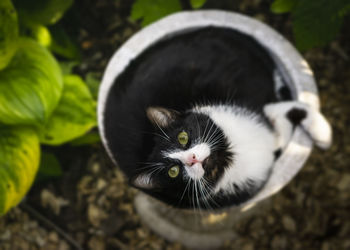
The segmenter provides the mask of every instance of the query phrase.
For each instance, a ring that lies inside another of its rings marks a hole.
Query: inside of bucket
[[[157,44],[164,42],[169,41],[173,38],[184,34],[188,34],[199,30],[203,30],[211,28],[218,30],[228,30],[233,33],[243,36],[252,41],[252,43],[266,51],[271,59],[272,59],[275,65],[276,69],[274,77],[274,83],[276,86],[276,93],[279,97],[280,101],[293,99],[297,99],[296,95],[297,91],[296,90],[292,79],[281,59],[280,59],[272,49],[265,46],[256,39],[248,34],[242,32],[231,28],[211,26],[208,27],[190,28],[168,34],[166,36],[159,40],[149,48],[145,51],[151,50],[157,47]]]

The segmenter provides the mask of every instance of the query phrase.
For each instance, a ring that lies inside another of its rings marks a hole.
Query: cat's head
[[[224,173],[225,169],[232,161],[233,156],[226,137],[221,129],[212,121],[208,115],[194,111],[189,111],[181,113],[176,111],[158,107],[149,107],[147,110],[147,116],[154,126],[153,148],[145,163],[139,166],[138,172],[131,180],[132,185],[172,205],[180,207],[185,207],[212,206],[210,199],[216,185]]]

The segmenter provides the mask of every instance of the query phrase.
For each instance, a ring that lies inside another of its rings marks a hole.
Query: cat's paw
[[[330,124],[328,122],[324,116],[317,110],[308,106],[306,106],[305,111],[306,111],[305,118],[301,120],[301,124],[304,129],[310,136],[313,140],[315,144],[319,147],[323,149],[326,149],[330,147],[332,142],[332,132]],[[297,109],[293,109],[288,112],[288,116],[294,116],[293,113],[295,113]]]
[[[331,128],[329,124],[323,115],[317,110],[304,103],[299,102],[295,101],[287,101],[289,102],[284,102],[269,104],[264,107],[264,112],[275,128],[280,137],[283,137],[278,139],[282,142],[282,146],[286,144],[286,143],[290,138],[292,131],[295,126],[301,126],[310,136],[317,146],[323,149],[327,149],[331,145],[332,139],[332,132]]]

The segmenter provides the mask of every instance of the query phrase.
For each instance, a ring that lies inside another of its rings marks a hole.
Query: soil
[[[337,39],[322,49],[313,49],[303,54],[313,70],[318,84],[322,106],[322,111],[332,124],[334,136],[333,146],[327,152],[315,149],[302,170],[283,190],[271,198],[272,207],[262,214],[253,216],[236,226],[238,239],[226,243],[221,249],[323,249],[350,249],[350,170],[350,136],[348,128],[350,124],[350,36],[345,27],[349,27],[350,21],[346,19],[347,23]],[[128,186],[120,170],[110,162],[102,146],[98,145],[82,147],[65,146],[51,150],[57,154],[64,169],[64,173],[62,177],[44,182],[37,182],[22,203],[0,219],[0,249],[14,250],[55,249],[89,249],[93,250],[114,249],[159,249],[174,250],[187,249],[178,243],[168,242],[159,237],[142,224],[133,206],[133,201],[136,191]],[[139,24],[128,20],[132,2],[125,0],[77,0],[73,9],[68,13],[63,21],[65,27],[71,35],[76,37],[82,50],[82,63],[73,70],[84,77],[89,72],[101,77],[109,59],[122,43],[141,28]],[[204,7],[237,11],[256,18],[272,26],[293,42],[291,20],[289,15],[273,15],[269,9],[269,1],[256,0],[252,1],[217,1],[211,0]]]

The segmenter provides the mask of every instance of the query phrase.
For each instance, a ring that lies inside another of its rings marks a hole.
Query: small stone
[[[5,240],[3,241],[8,240],[11,238],[11,231],[10,230],[6,230],[3,234],[0,235],[0,240]]]
[[[254,244],[252,243],[246,243],[246,244],[242,246],[242,250],[254,250]]]
[[[107,186],[107,182],[103,179],[99,178],[97,181],[97,183],[96,187],[98,191],[100,191],[106,187]]]
[[[89,249],[94,250],[104,250],[105,248],[105,244],[103,240],[104,239],[102,239],[98,237],[92,237],[89,241],[88,243]]]
[[[273,249],[286,249],[287,243],[287,242],[286,238],[279,236],[275,236],[272,241],[272,245],[271,243]]]
[[[48,240],[51,242],[57,243],[59,240],[58,234],[55,232],[50,232],[48,236]]]
[[[271,225],[275,223],[275,218],[273,216],[269,215],[267,218],[267,223]]]
[[[96,174],[99,173],[100,169],[100,164],[98,162],[94,162],[92,165],[91,169],[92,173]]]
[[[101,220],[105,219],[107,218],[107,214],[101,209],[95,205],[94,204],[90,204],[88,208],[88,217],[89,221],[93,226],[98,227],[100,226]]]
[[[296,224],[294,220],[289,216],[283,216],[282,221],[284,228],[289,231],[294,232],[296,231]]]
[[[344,174],[341,178],[337,185],[337,188],[342,191],[349,190],[350,192],[350,174]]]

